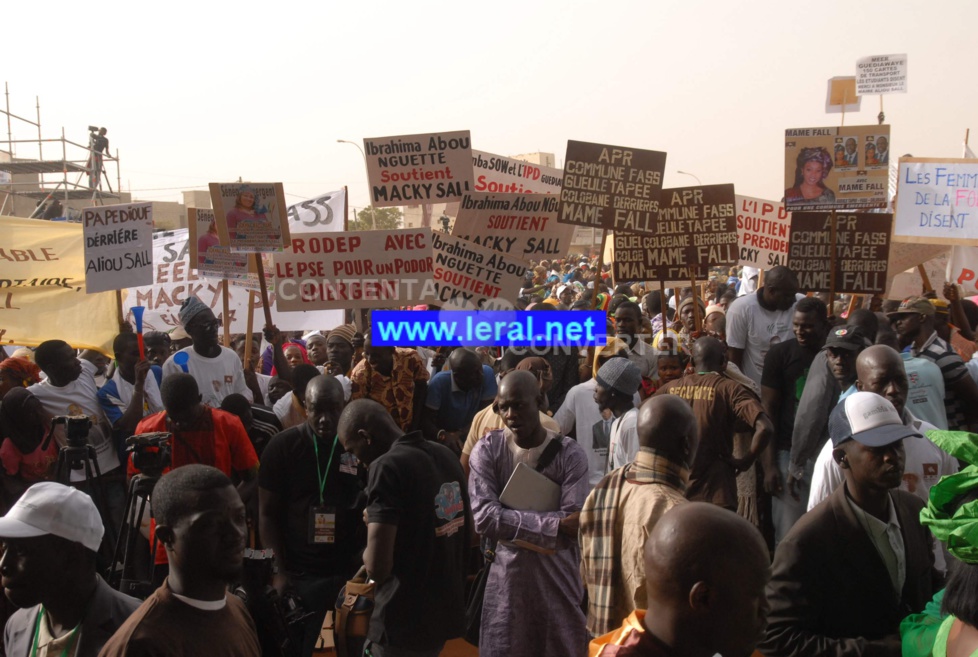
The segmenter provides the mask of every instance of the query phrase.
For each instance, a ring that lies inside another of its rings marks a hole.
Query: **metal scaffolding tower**
[[[56,199],[62,202],[66,213],[71,201],[88,201],[87,205],[101,205],[105,199],[118,199],[121,187],[118,148],[114,157],[109,152],[99,153],[95,146],[98,127],[89,126],[88,143],[84,145],[67,139],[62,126],[60,138],[43,138],[42,133],[39,99],[36,99],[36,121],[11,113],[9,87],[5,82],[5,107],[0,112],[5,116],[7,129],[6,154],[0,149],[0,192],[5,193],[0,209],[0,215],[8,214],[8,204],[12,209],[14,197],[24,197],[38,201],[29,217],[40,216],[47,204]],[[15,128],[26,131],[36,128],[37,138],[14,138]],[[112,189],[106,164],[114,163],[117,182],[116,190]],[[32,180],[15,180],[23,176],[37,176]]]

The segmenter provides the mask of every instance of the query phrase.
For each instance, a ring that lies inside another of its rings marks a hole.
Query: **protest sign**
[[[828,79],[825,109],[826,113],[842,113],[859,111],[861,107],[861,97],[856,92],[856,78],[852,76],[839,76]]]
[[[279,312],[358,308],[392,308],[423,302],[421,295],[432,290],[432,241],[430,227],[384,231],[358,231],[341,233],[304,233],[293,236],[290,248],[274,256],[276,308]]]
[[[910,296],[921,295],[925,290],[925,283],[917,265],[913,268],[899,273],[890,278],[884,298],[888,299],[901,300]],[[944,249],[941,253],[921,264],[927,277],[927,286],[940,296],[945,282],[950,257],[951,249],[944,247],[937,247]],[[891,263],[893,248],[900,246],[906,246],[894,242],[891,246]]]
[[[785,264],[788,250],[788,234],[790,226],[790,216],[781,203],[755,198],[736,195],[737,226],[739,249],[739,257],[738,264],[765,269]]]
[[[978,247],[955,246],[951,249],[947,259],[946,274],[946,280],[960,285],[964,296],[972,296],[978,294]]]
[[[894,240],[921,243],[955,245],[971,245],[978,236],[978,161],[970,159],[910,158],[900,158],[898,177],[898,191]]]
[[[232,252],[228,246],[220,246],[214,211],[209,209],[188,208],[188,220],[190,255],[190,261],[200,276],[224,279],[242,279],[247,278],[249,268],[248,255],[241,253]]]
[[[709,266],[732,265],[738,261],[738,240],[734,185],[724,184],[662,190],[655,233],[651,235],[622,231],[614,232],[615,250],[613,264],[615,279],[619,281],[640,280],[706,280],[709,276]]]
[[[885,208],[888,201],[889,125],[787,129],[785,133],[785,204],[788,211],[844,210],[858,208]]]
[[[481,151],[472,150],[472,158],[474,173],[474,192],[509,193],[528,193],[559,194],[562,184],[563,170],[557,169]]]
[[[325,193],[313,198],[289,206],[287,211],[290,230],[291,234],[311,232],[339,232],[345,229],[345,219],[347,203],[346,188],[338,191]]]
[[[153,224],[151,203],[137,203],[84,208],[83,213],[86,293],[90,294],[151,283],[153,279],[152,244]]]
[[[575,141],[570,140],[567,146],[559,218],[559,222],[582,226],[654,234],[666,157],[666,153],[646,150]]]
[[[282,183],[210,183],[209,188],[216,221],[220,245],[229,246],[232,252],[279,252],[289,240],[289,226],[286,217],[286,205]]]
[[[434,293],[430,301],[446,309],[471,310],[508,310],[514,308],[528,263],[518,258],[491,250],[457,237],[435,232],[432,234]]]
[[[553,195],[512,193],[500,194],[477,193],[464,196],[451,234],[495,251],[512,255],[518,258],[539,260],[566,256],[570,249],[574,226],[557,222],[559,198]]]
[[[790,242],[787,266],[798,275],[800,289],[808,291],[862,294],[880,294],[886,290],[892,215],[869,213],[836,213],[835,256],[835,290],[831,289],[832,234],[831,229],[832,214],[823,212],[794,212],[791,217]]]
[[[856,71],[856,90],[858,94],[872,95],[894,93],[905,93],[907,89],[907,54],[896,54],[866,57],[857,60]]]
[[[119,329],[115,293],[84,294],[83,288],[86,278],[86,260],[82,225],[2,216],[0,220],[4,237],[0,246],[0,344],[14,344],[22,346],[36,346],[47,340],[62,339],[77,348],[92,348],[111,355],[111,344]]]
[[[471,141],[469,131],[450,132],[363,139],[372,207],[386,207],[460,201],[465,193],[473,191],[473,173]]]
[[[154,239],[154,285],[130,289],[126,307],[140,305],[145,307],[143,322],[145,330],[169,331],[181,325],[178,317],[180,306],[188,296],[195,296],[211,308],[216,316],[230,323],[230,331],[237,333],[246,332],[249,295],[253,298],[254,305],[261,310],[262,302],[256,287],[233,284],[229,286],[229,317],[223,317],[221,280],[200,278],[191,267],[189,231],[185,228],[175,231],[157,234]],[[323,311],[296,313],[276,313],[273,306],[273,321],[280,330],[316,330],[332,328],[344,323],[344,313],[340,311]],[[273,304],[275,297],[273,292],[270,296]]]

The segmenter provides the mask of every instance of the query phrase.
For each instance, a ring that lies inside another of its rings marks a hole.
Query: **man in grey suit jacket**
[[[922,439],[913,429],[904,425],[891,403],[873,392],[856,392],[837,405],[828,420],[835,462],[845,472],[845,484],[804,516],[794,526],[776,550],[767,596],[770,609],[765,637],[758,648],[765,657],[788,657],[864,655],[901,657],[899,625],[904,616],[921,610],[939,586],[939,577],[933,567],[932,536],[918,521],[923,502],[913,495],[897,489],[903,473],[904,459],[903,440]]]
[[[28,489],[6,515],[0,519],[0,538],[6,546],[0,565],[0,575],[5,594],[19,608],[6,623],[4,645],[7,656],[26,656],[46,649],[48,655],[65,654],[75,657],[96,657],[105,643],[139,605],[140,601],[111,589],[96,573],[96,555],[104,530],[99,513],[91,498],[76,489],[52,482],[40,482]]]

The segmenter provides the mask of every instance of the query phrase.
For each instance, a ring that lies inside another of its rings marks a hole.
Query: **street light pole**
[[[698,185],[702,186],[702,183],[698,177],[694,174],[688,172],[677,170],[676,173],[693,177],[696,181]]]
[[[369,170],[365,154],[362,148],[358,143],[342,139],[337,139],[337,143],[343,143],[353,145],[359,150],[364,161],[365,171],[367,175],[368,195],[369,197]],[[375,231],[377,228],[375,209],[371,201],[370,205],[373,228]]]

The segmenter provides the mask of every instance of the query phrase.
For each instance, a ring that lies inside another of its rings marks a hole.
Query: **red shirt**
[[[221,410],[205,407],[206,411],[192,431],[174,431],[169,427],[165,411],[146,417],[137,424],[136,434],[171,431],[172,465],[165,472],[175,467],[197,463],[215,467],[230,477],[233,471],[245,472],[258,466],[258,459],[247,433],[237,416]],[[129,478],[138,473],[129,458],[127,469]]]

